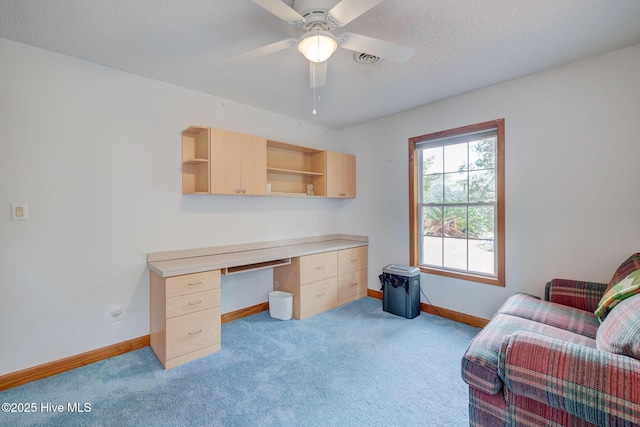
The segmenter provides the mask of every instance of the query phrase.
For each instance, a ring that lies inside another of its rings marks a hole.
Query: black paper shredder
[[[389,264],[383,268],[383,274],[379,276],[382,287],[383,297],[383,310],[390,313],[410,319],[417,317],[420,313],[420,272],[419,268],[394,264]]]

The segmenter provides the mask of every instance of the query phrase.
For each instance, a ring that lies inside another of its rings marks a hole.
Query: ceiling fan
[[[251,0],[255,3],[293,26],[302,28],[304,32],[299,39],[290,38],[257,48],[229,58],[228,61],[236,62],[249,60],[297,46],[299,51],[310,61],[310,88],[316,88],[326,84],[327,66],[327,60],[339,47],[360,53],[400,63],[408,61],[414,53],[414,49],[386,41],[354,33],[344,33],[337,36],[331,33],[329,29],[344,26],[380,3],[385,0],[342,0],[338,2],[334,0],[293,0],[292,8],[281,0]]]

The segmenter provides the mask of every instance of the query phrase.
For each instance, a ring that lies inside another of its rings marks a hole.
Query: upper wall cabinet
[[[254,136],[218,129],[193,126],[182,131],[182,168],[183,194],[269,195],[280,196],[355,198],[355,156],[347,154],[322,150],[269,140]]]
[[[338,198],[356,198],[356,159],[354,155],[330,151],[326,151],[327,197]]]
[[[210,148],[210,190],[211,194],[265,195],[267,186],[266,159],[266,139],[244,134],[217,129],[211,129]]]

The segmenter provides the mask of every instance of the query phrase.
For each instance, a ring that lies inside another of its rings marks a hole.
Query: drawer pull
[[[324,270],[325,266],[323,265],[324,266],[320,266],[316,267],[316,270]]]
[[[316,298],[317,296],[317,298],[322,297],[326,294],[324,292],[323,293],[317,294]]]
[[[352,264],[353,262],[357,262],[359,260],[357,259],[351,259]]]
[[[199,282],[189,283],[188,282],[188,286],[193,287],[198,286],[202,284],[202,281],[197,281]]]
[[[189,302],[188,305],[190,306],[194,306],[198,305],[202,303],[202,300],[200,300],[196,302]]]
[[[356,282],[354,282],[349,285],[351,286],[354,287],[352,286],[357,286],[358,283]]]
[[[200,334],[201,332],[202,334],[202,329],[200,329],[198,330],[193,332],[189,332],[189,336],[195,336]]]

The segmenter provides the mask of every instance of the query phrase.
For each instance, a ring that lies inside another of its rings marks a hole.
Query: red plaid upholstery
[[[534,401],[570,414],[597,425],[617,426],[640,425],[640,361],[635,359],[527,332],[517,332],[505,338],[502,344],[499,372],[505,383],[505,394],[512,394],[525,397]],[[514,400],[508,395],[507,401]]]
[[[512,427],[565,426],[579,427],[608,426],[640,427],[640,360],[628,356],[627,348],[636,348],[634,331],[630,331],[628,317],[638,311],[638,302],[629,300],[629,310],[622,310],[613,318],[623,329],[607,324],[612,329],[604,331],[593,313],[608,284],[559,279],[554,279],[546,285],[545,302],[527,294],[516,294],[509,298],[489,323],[472,341],[462,360],[462,377],[469,385],[469,426],[508,426]],[[637,254],[623,263],[614,276],[623,278],[635,268],[640,259]],[[620,348],[621,355],[602,350],[603,340],[612,348]],[[600,349],[596,348],[596,336],[601,340]]]
[[[555,279],[547,283],[545,289],[545,300],[586,311],[591,312],[595,311],[608,285],[603,283],[588,282],[564,279]]]

